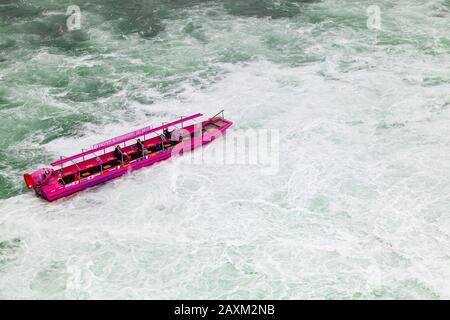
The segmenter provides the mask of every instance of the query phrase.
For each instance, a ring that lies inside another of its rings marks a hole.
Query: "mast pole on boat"
[[[164,140],[164,133],[163,134],[159,135],[161,139],[162,148],[163,152],[165,151]],[[163,123],[161,123],[163,127],[167,122],[162,122]],[[164,128],[163,130],[162,128],[163,132],[164,132]]]
[[[59,172],[59,176],[62,177],[63,166],[63,162],[62,164],[61,162]],[[60,159],[62,163],[63,156],[60,156]],[[61,180],[63,180],[62,178]]]
[[[80,175],[81,170],[77,163],[72,160],[70,161],[75,164],[75,165],[78,169],[77,173],[79,178],[79,180],[80,178],[81,180]]]
[[[102,162],[100,157],[94,152],[92,152],[96,158],[96,161],[99,162],[100,162],[101,175],[102,174],[103,176],[103,162]]]
[[[147,149],[145,145],[146,137],[146,136],[144,133],[142,145],[143,146],[142,151],[142,159],[144,158],[145,154],[144,150]]]
[[[221,114],[223,119],[224,117],[224,109],[223,109],[217,113],[212,117],[209,119],[211,120],[218,116],[220,114]]]

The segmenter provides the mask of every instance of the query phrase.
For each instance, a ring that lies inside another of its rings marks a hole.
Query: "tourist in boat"
[[[139,138],[138,140],[137,138],[137,142],[136,145],[137,149],[140,154],[147,154],[148,152],[148,151],[144,145]]]
[[[118,160],[122,162],[123,160],[123,151],[122,153],[121,149],[119,145],[117,145],[114,151],[114,157]]]
[[[124,162],[129,160],[129,156],[121,149],[120,145],[117,145],[114,151],[114,157],[118,160],[123,163]]]
[[[171,132],[167,129],[169,128],[165,128],[163,131],[164,136],[168,139],[170,140],[171,138]]]

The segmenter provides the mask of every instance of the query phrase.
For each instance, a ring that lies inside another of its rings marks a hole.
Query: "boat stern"
[[[58,183],[57,180],[58,179],[56,171],[50,168],[42,168],[44,169],[39,169],[30,174],[31,173],[26,173],[23,175],[26,186],[29,189],[34,189],[37,194],[42,197],[46,198],[46,190],[53,185]]]

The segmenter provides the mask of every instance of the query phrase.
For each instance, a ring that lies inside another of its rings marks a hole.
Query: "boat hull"
[[[49,184],[38,188],[34,188],[37,194],[46,200],[51,202],[61,198],[69,196],[78,192],[103,183],[128,173],[167,159],[179,154],[195,149],[212,141],[226,131],[232,124],[232,122],[222,118],[219,119],[223,125],[214,130],[209,132],[203,132],[200,136],[181,142],[171,149],[146,155],[141,158],[130,161],[108,169],[109,170],[102,170],[101,174],[95,174],[85,179],[81,179],[65,185],[58,183]]]

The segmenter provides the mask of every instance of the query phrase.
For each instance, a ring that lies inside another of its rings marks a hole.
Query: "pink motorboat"
[[[233,123],[223,117],[223,110],[213,117],[196,123],[185,124],[189,121],[193,121],[204,115],[199,113],[153,128],[149,126],[134,131],[93,145],[89,150],[67,157],[51,163],[52,168],[45,168],[37,170],[30,174],[25,172],[24,177],[26,185],[29,189],[34,189],[37,195],[49,201],[53,201],[120,176],[128,172],[153,164],[210,142],[223,133]]]

